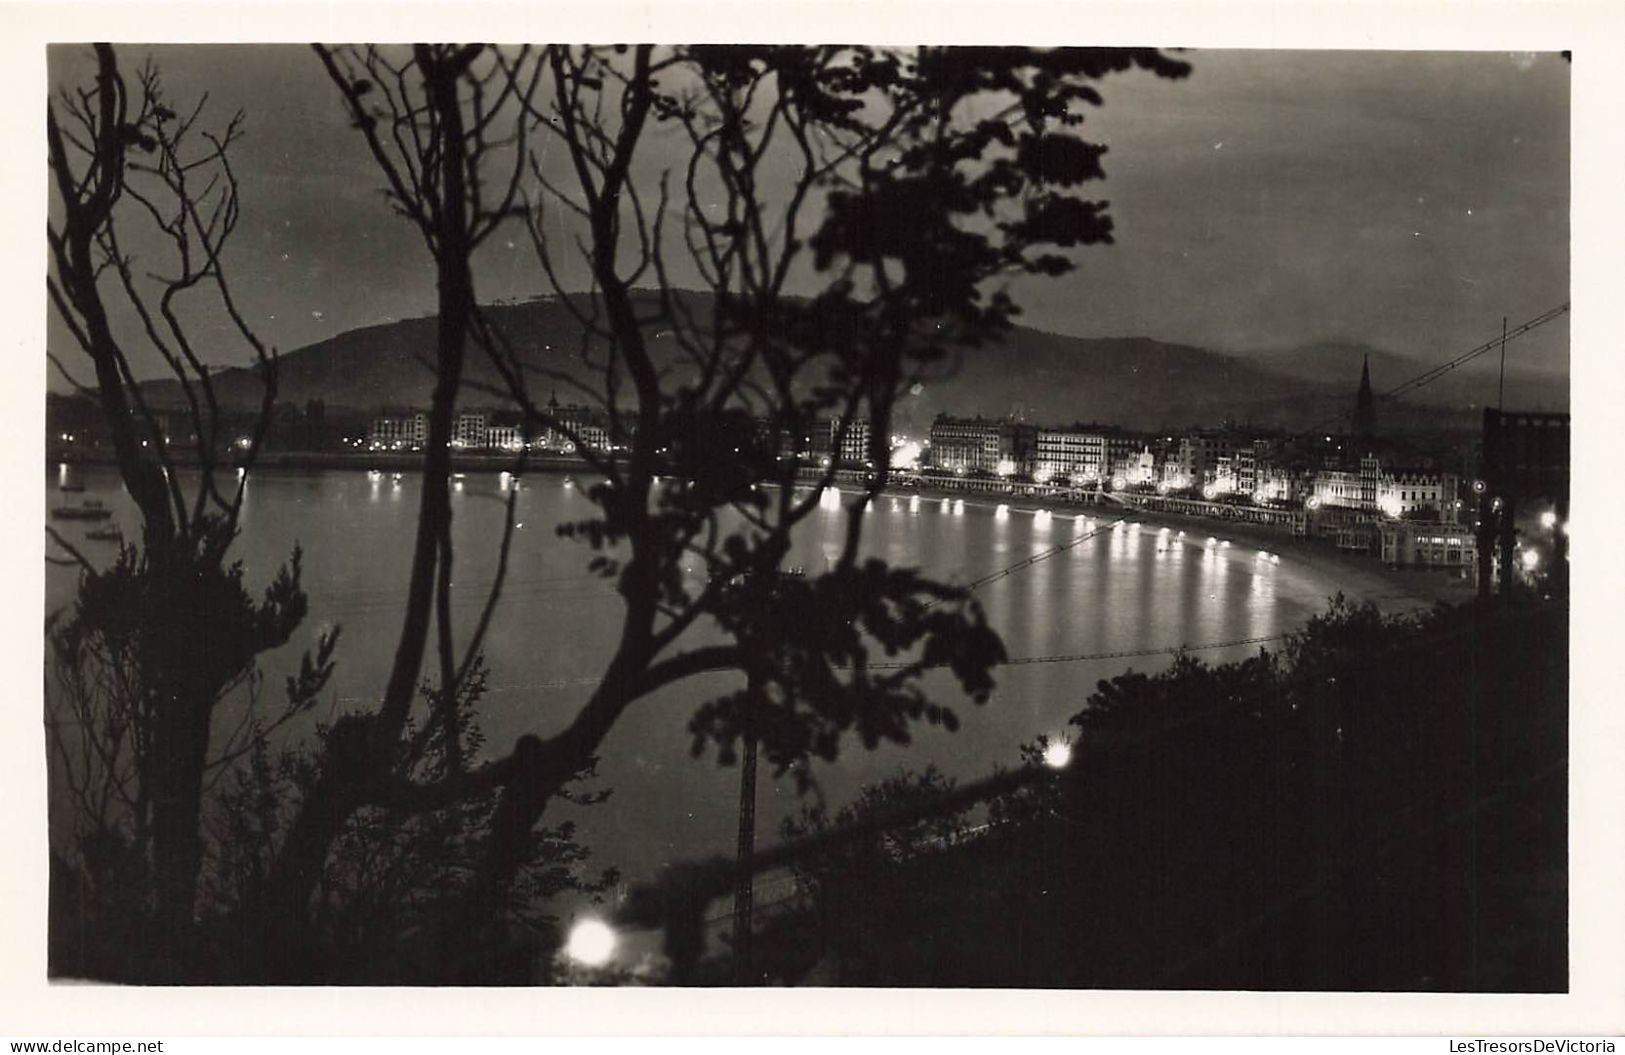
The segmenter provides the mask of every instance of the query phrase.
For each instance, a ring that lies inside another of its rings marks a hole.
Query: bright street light
[[[1547,510],[1540,515],[1540,523],[1543,528],[1549,530],[1555,527],[1557,522],[1557,517],[1555,511]]]
[[[1069,764],[1072,754],[1070,745],[1063,741],[1056,741],[1049,744],[1045,749],[1043,756],[1044,763],[1052,769],[1063,769]]]
[[[599,919],[589,918],[578,921],[571,930],[564,953],[572,960],[587,967],[599,967],[609,962],[614,953],[617,942],[617,934],[609,925]]]

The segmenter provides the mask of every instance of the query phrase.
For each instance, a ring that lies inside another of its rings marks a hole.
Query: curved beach
[[[1042,509],[1087,515],[1106,524],[1117,519],[1243,543],[1309,567],[1327,581],[1328,595],[1339,592],[1355,603],[1371,602],[1387,614],[1445,603],[1462,603],[1475,595],[1472,582],[1430,570],[1406,570],[1389,567],[1376,558],[1339,551],[1326,542],[1254,524],[1128,508],[1111,503],[1083,503],[1041,500],[1024,496],[1000,496],[921,486],[889,492],[886,497],[918,496],[923,500],[963,500],[967,506],[994,509],[1003,504],[1013,511],[1034,512]],[[847,485],[837,487],[843,494],[860,495],[861,489]]]

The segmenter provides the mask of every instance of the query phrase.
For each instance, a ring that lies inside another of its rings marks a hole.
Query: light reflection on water
[[[1207,547],[1207,531],[1182,537],[1139,525],[1120,526],[1079,543],[1077,537],[1108,522],[1066,512],[1042,516],[962,499],[931,500],[944,515],[919,516],[921,497],[879,502],[866,517],[865,551],[963,585],[1064,543],[1068,549],[980,588],[977,595],[1012,657],[1074,655],[1191,645],[1277,633],[1306,621],[1336,587],[1302,563],[1260,561],[1253,546]],[[250,590],[261,590],[296,543],[302,547],[311,612],[299,640],[264,660],[270,684],[279,684],[322,623],[342,624],[337,674],[319,717],[369,706],[386,677],[398,627],[419,492],[416,476],[359,471],[252,473],[238,549]],[[586,700],[614,640],[622,608],[611,583],[585,571],[587,546],[556,537],[557,525],[589,516],[592,502],[562,477],[531,474],[517,491],[516,536],[502,602],[486,638],[490,681],[484,731],[493,750],[505,750],[521,732],[556,732]],[[616,792],[607,805],[573,814],[600,864],[618,864],[632,879],[647,875],[664,862],[732,852],[738,772],[690,758],[686,721],[698,702],[737,685],[734,675],[712,673],[635,704],[604,744],[599,777]],[[991,702],[979,708],[960,697],[950,674],[933,671],[925,681],[934,698],[953,705],[963,725],[955,735],[930,727],[916,730],[913,745],[866,751],[852,742],[838,763],[814,770],[834,806],[903,765],[932,765],[966,780],[1017,760],[1017,746],[1039,734],[1060,732],[1099,680],[1124,669],[1161,670],[1168,655],[1003,667]],[[453,496],[457,622],[465,634],[485,601],[511,479],[471,471]],[[786,562],[819,571],[841,550],[846,516],[838,494],[823,496]],[[72,476],[112,509],[127,538],[139,537],[133,507],[111,471],[73,469]],[[775,839],[780,818],[798,808],[791,783],[762,773],[759,786],[759,838]],[[47,571],[48,610],[72,600],[74,571],[52,566]],[[1246,646],[1198,654],[1209,661],[1239,658],[1257,649]],[[62,483],[54,466],[45,479],[50,491]],[[67,523],[70,538],[85,529]],[[91,553],[110,560],[110,547]]]

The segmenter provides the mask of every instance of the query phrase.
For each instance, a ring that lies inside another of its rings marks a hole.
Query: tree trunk
[[[169,944],[171,967],[185,975],[189,968],[198,880],[203,860],[200,830],[203,776],[211,728],[211,713],[217,690],[192,684],[177,691],[159,690],[156,719],[151,727],[145,778],[151,808],[151,830],[156,923],[160,940]]]
[[[450,529],[450,444],[475,296],[470,260],[472,250],[466,196],[467,145],[458,88],[460,69],[442,66],[420,54],[417,61],[439,122],[440,205],[431,243],[436,262],[438,297],[436,382],[430,411],[421,500],[409,580],[407,608],[391,671],[378,714],[335,728],[327,741],[322,776],[300,808],[274,864],[255,925],[259,937],[257,970],[269,981],[312,981],[302,970],[308,923],[308,909],[331,847],[351,815],[364,803],[367,782],[393,766],[400,735],[418,686],[431,616],[439,545]],[[455,686],[441,686],[454,706]]]

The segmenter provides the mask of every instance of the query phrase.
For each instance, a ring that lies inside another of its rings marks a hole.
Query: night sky
[[[1107,179],[1089,191],[1112,202],[1118,244],[1089,251],[1072,275],[1017,287],[1030,326],[1083,336],[1141,335],[1241,353],[1284,349],[1324,340],[1354,341],[1436,363],[1498,335],[1503,314],[1515,324],[1569,298],[1569,64],[1556,54],[1235,50],[1187,52],[1194,74],[1176,83],[1135,72],[1104,81],[1105,107],[1088,113],[1085,135],[1108,144]],[[247,111],[247,136],[233,156],[242,180],[243,219],[227,258],[236,292],[264,339],[286,351],[356,327],[429,313],[433,306],[433,267],[414,230],[386,210],[377,172],[312,52],[290,45],[121,47],[127,70],[149,52],[160,65],[171,97],[190,100],[206,90],[218,125],[237,107]],[[496,237],[478,262],[481,299],[529,296],[545,288],[522,232]],[[1569,333],[1566,319],[1542,328],[1513,346],[1517,364],[1566,376]],[[91,68],[88,47],[60,46],[50,52],[52,86],[83,78]],[[214,363],[245,363],[248,352],[221,332]],[[51,344],[81,358],[53,317]],[[649,172],[662,161],[655,141]]]

